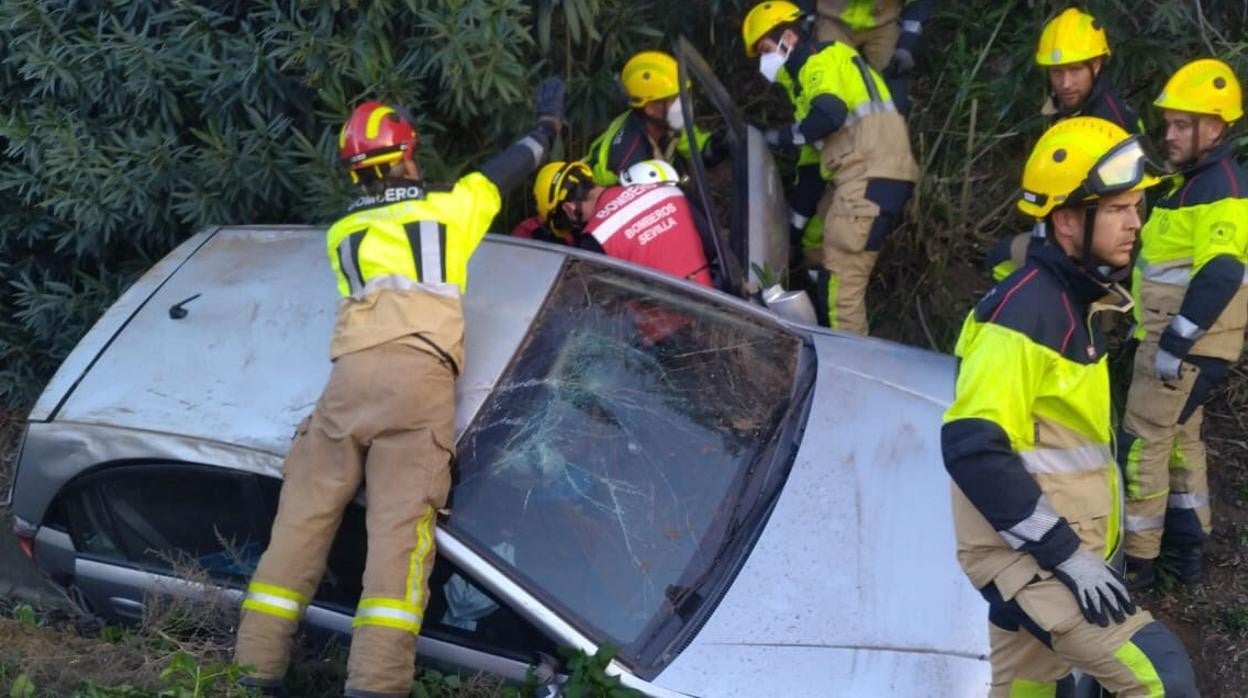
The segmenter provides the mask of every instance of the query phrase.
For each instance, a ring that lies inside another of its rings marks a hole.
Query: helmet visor
[[[1091,194],[1102,196],[1132,189],[1143,180],[1149,160],[1138,138],[1134,136],[1116,146],[1098,160],[1089,175],[1087,184]]]
[[[1098,160],[1080,186],[1064,199],[1061,205],[1075,205],[1088,200],[1131,190],[1142,183],[1150,170],[1157,170],[1156,166],[1150,161],[1137,136],[1132,136],[1111,149]]]

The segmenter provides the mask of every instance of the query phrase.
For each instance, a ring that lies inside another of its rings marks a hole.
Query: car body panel
[[[892,650],[887,648],[782,646],[751,644],[714,647],[714,659],[703,657],[699,649],[686,650],[691,670],[681,682],[690,686],[689,695],[719,698],[770,696],[814,697],[895,696],[910,698],[948,698],[952,696],[987,696],[987,662],[973,658]],[[979,688],[963,691],[949,690],[955,686]],[[729,676],[720,672],[725,667],[732,667]]]
[[[333,279],[325,260],[323,228],[307,226],[274,228],[241,227],[218,229],[195,236],[145,275],[98,324],[62,366],[30,420],[38,422],[50,416],[54,396],[61,404],[56,416],[65,421],[111,425],[204,438],[277,454],[283,453],[294,425],[309,413],[329,372],[328,350],[337,300]],[[563,258],[523,247],[486,244],[472,260],[469,276],[477,292],[465,296],[466,335],[473,348],[457,386],[457,426],[461,432],[511,357],[558,270]],[[169,307],[198,293],[200,297],[186,304],[187,316],[175,320],[168,315]],[[189,250],[194,251],[196,263],[183,266]],[[211,356],[212,371],[204,371],[205,356]]]
[[[939,423],[953,390],[951,358],[884,342],[819,333],[814,336],[819,364],[815,399],[797,459],[765,529],[732,586],[698,636],[660,676],[657,682],[676,689],[718,696],[758,695],[749,678],[762,664],[741,661],[743,653],[773,654],[819,665],[820,686],[837,687],[836,695],[972,695],[986,690],[983,654],[987,644],[984,602],[957,568],[948,479],[940,465]],[[924,693],[888,692],[889,683],[872,683],[871,677],[903,682],[912,680],[876,671],[882,667],[941,667],[925,675]],[[870,344],[874,365],[859,361]],[[866,370],[889,376],[885,381]]]
[[[101,353],[134,313],[143,307],[154,292],[181,267],[184,262],[197,251],[202,244],[214,234],[216,228],[209,228],[190,237],[160,260],[127,289],[102,315],[79,341],[73,350],[62,362],[27,416],[30,421],[43,421],[53,418],[61,401],[74,389],[79,379],[90,367],[93,360]]]
[[[952,395],[953,365],[951,358],[883,341],[794,326],[814,342],[818,363],[814,403],[792,471],[753,550],[704,627],[655,679],[645,682],[617,663],[626,683],[655,696],[752,694],[758,665],[793,662],[780,673],[811,670],[802,686],[821,685],[820,694],[841,695],[840,685],[869,686],[890,675],[897,686],[947,686],[956,695],[987,682],[987,663],[976,659],[987,647],[983,604],[954,562],[948,481],[939,463],[939,416]],[[29,424],[15,483],[15,515],[38,525],[55,494],[74,477],[103,464],[142,461],[200,463],[276,477],[293,428],[312,406],[330,368],[326,352],[336,299],[322,257],[323,228],[285,227],[278,229],[222,228],[191,240],[140,280],[70,356],[40,402],[43,408]],[[490,236],[472,261],[472,289],[466,300],[468,359],[457,392],[461,433],[509,364],[567,257],[580,257],[700,296],[778,324],[764,309],[654,272],[575,250]],[[597,647],[555,611],[440,528],[439,552],[556,642],[592,651]],[[143,597],[128,596],[112,583],[148,584],[156,574],[82,559],[67,571],[68,550],[39,558],[59,568],[52,574],[92,576],[116,614],[133,613]],[[346,630],[350,618],[336,610],[317,608],[308,620],[324,628]],[[459,666],[485,668],[474,650],[446,643]],[[168,317],[168,306],[201,292],[180,321]],[[510,672],[523,664],[498,656],[495,671]]]

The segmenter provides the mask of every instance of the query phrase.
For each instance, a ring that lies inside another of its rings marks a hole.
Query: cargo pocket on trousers
[[[1045,632],[1056,634],[1062,634],[1071,630],[1084,620],[1082,613],[1072,591],[1054,576],[1038,581],[1034,581],[1023,588],[1015,595],[1014,600],[1028,617]]]
[[[854,216],[830,215],[825,219],[824,236],[825,248],[833,252],[847,252],[856,253],[866,251],[875,216]]]
[[[1140,347],[1134,380],[1129,397],[1129,410],[1142,420],[1155,426],[1168,428],[1176,425],[1184,407],[1188,401],[1200,372],[1199,367],[1186,362],[1182,362],[1180,378],[1167,382],[1159,380],[1153,372],[1158,347],[1150,343]]]

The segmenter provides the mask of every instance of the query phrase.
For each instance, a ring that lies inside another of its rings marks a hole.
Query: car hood
[[[819,363],[815,395],[804,437],[788,480],[752,552],[705,626],[658,678],[658,685],[693,695],[718,696],[787,695],[983,695],[988,682],[986,606],[956,564],[949,481],[942,465],[939,434],[942,414],[953,394],[954,364],[950,357],[880,341],[817,332],[814,336]]]
[[[324,229],[312,226],[220,227],[196,234],[149,271],[110,308],[63,363],[30,414],[31,422],[53,421],[138,430],[236,446],[278,456],[285,454],[294,427],[312,408],[330,372],[329,345],[338,300],[333,276],[325,260]],[[488,394],[528,328],[565,256],[489,236],[469,265],[475,291],[464,298],[469,358],[457,383],[457,428],[461,431]],[[170,309],[183,301],[184,316],[175,319]]]

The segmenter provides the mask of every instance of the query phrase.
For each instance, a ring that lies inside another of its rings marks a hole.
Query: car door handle
[[[144,603],[123,597],[110,597],[109,602],[116,613],[120,615],[136,619],[142,619],[145,609]]]

